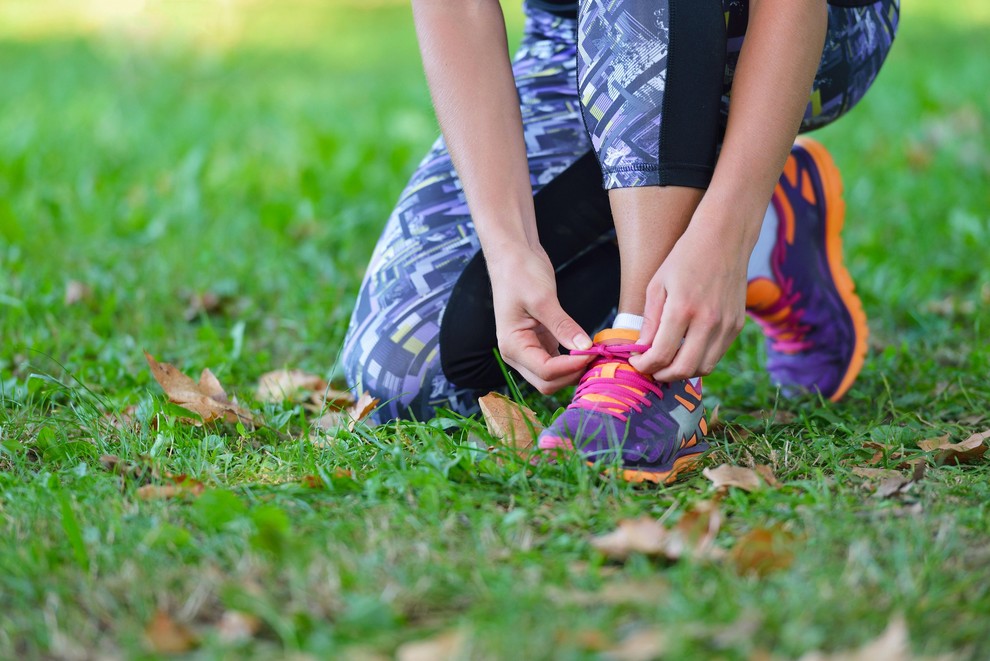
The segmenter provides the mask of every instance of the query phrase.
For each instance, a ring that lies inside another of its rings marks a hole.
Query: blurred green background
[[[692,562],[661,569],[640,557],[620,569],[599,566],[586,541],[624,516],[669,515],[712,493],[699,475],[671,489],[639,491],[580,472],[545,470],[535,477],[477,456],[473,441],[491,441],[478,423],[444,420],[358,431],[328,444],[310,443],[305,411],[254,404],[267,427],[253,432],[182,427],[144,365],[143,348],[193,374],[208,366],[245,402],[262,372],[286,366],[332,375],[355,295],[378,233],[405,181],[437,134],[406,2],[386,0],[0,0],[0,526],[0,656],[84,658],[145,653],[144,628],[157,607],[214,623],[217,605],[251,611],[266,622],[256,642],[235,652],[213,637],[204,643],[203,658],[269,658],[302,650],[326,658],[351,645],[371,645],[381,657],[405,640],[466,622],[496,659],[524,641],[535,657],[592,658],[595,649],[566,631],[615,636],[659,623],[670,631],[676,658],[754,658],[764,649],[788,659],[814,649],[851,648],[876,636],[895,613],[907,614],[915,648],[931,654],[955,648],[990,656],[986,567],[990,522],[987,468],[937,468],[915,492],[925,512],[905,518],[897,502],[879,501],[849,470],[872,456],[866,441],[920,456],[916,441],[945,433],[957,440],[986,426],[990,365],[990,67],[990,3],[985,0],[905,0],[899,39],[873,90],[848,117],[815,135],[833,152],[846,181],[846,257],[870,318],[872,351],[856,388],[836,407],[807,402],[772,423],[745,412],[769,407],[776,397],[762,370],[762,337],[750,327],[706,384],[706,399],[731,426],[713,436],[715,462],[754,457],[774,465],[784,489],[727,498],[723,547],[751,528],[785,523],[806,540],[792,568],[764,581]],[[97,461],[101,454],[207,482],[210,498],[187,502],[144,502]],[[658,602],[560,603],[558,595],[658,580],[665,584]],[[341,469],[357,477],[320,492],[299,486],[303,477]],[[523,24],[518,2],[505,2],[512,43]],[[121,429],[106,421],[136,404],[136,427]],[[540,399],[535,405],[545,418],[558,403]],[[715,624],[736,636],[712,642]],[[221,301],[214,309],[201,305],[206,293]],[[739,633],[754,612],[759,625]]]

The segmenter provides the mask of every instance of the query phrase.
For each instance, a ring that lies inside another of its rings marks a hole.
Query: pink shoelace
[[[792,292],[793,282],[790,278],[781,282],[781,296],[771,305],[758,311],[755,318],[772,342],[773,349],[782,353],[796,353],[812,347],[814,343],[804,338],[811,326],[800,323],[806,310],[795,308],[796,304],[801,300],[801,294],[797,292]],[[774,320],[768,319],[784,310],[789,312],[782,319]]]
[[[630,357],[633,353],[642,353],[649,349],[649,345],[627,344],[595,344],[590,349],[571,351],[572,355],[595,355],[600,356],[591,365],[576,388],[575,396],[569,408],[579,408],[606,412],[626,422],[626,414],[630,409],[640,412],[652,404],[647,393],[653,393],[659,398],[664,397],[660,386],[650,377],[632,369],[616,370],[613,377],[603,377],[602,373],[605,365],[611,363],[621,363],[627,365]],[[586,398],[590,395],[597,395],[615,401],[605,401]]]

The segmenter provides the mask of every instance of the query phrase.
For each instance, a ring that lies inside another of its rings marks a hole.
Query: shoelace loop
[[[575,396],[569,408],[580,408],[606,412],[624,421],[628,418],[626,414],[631,410],[642,412],[644,406],[652,406],[649,395],[651,393],[662,399],[663,395],[660,385],[649,376],[632,369],[615,369],[612,376],[604,376],[605,366],[614,362],[628,367],[628,361],[633,353],[642,353],[649,349],[649,345],[631,344],[595,344],[590,349],[573,351],[571,355],[595,355],[599,356],[591,365],[581,380],[575,392]]]

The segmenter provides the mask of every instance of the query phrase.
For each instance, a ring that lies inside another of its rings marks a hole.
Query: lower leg
[[[649,186],[613,189],[609,192],[620,255],[620,290],[618,312],[642,316],[645,309],[647,287],[652,278],[688,225],[704,191],[696,188],[668,186]]]

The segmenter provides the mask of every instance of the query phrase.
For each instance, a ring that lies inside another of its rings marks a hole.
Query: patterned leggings
[[[557,271],[558,294],[565,310],[588,331],[606,326],[618,297],[618,259],[606,189],[624,186],[665,185],[707,186],[729,108],[732,78],[748,20],[748,0],[722,0],[715,12],[688,10],[698,0],[582,0],[578,20],[563,18],[529,6],[523,40],[513,61],[540,239]],[[438,140],[417,168],[390,217],[373,252],[347,334],[342,360],[349,383],[360,392],[366,390],[382,401],[376,420],[413,417],[428,420],[439,406],[465,414],[475,412],[477,396],[505,384],[494,354],[496,339],[490,284],[461,186],[442,140]],[[835,120],[858,102],[872,83],[891,46],[898,22],[899,0],[879,0],[858,8],[830,6],[826,43],[802,130],[811,130]]]

